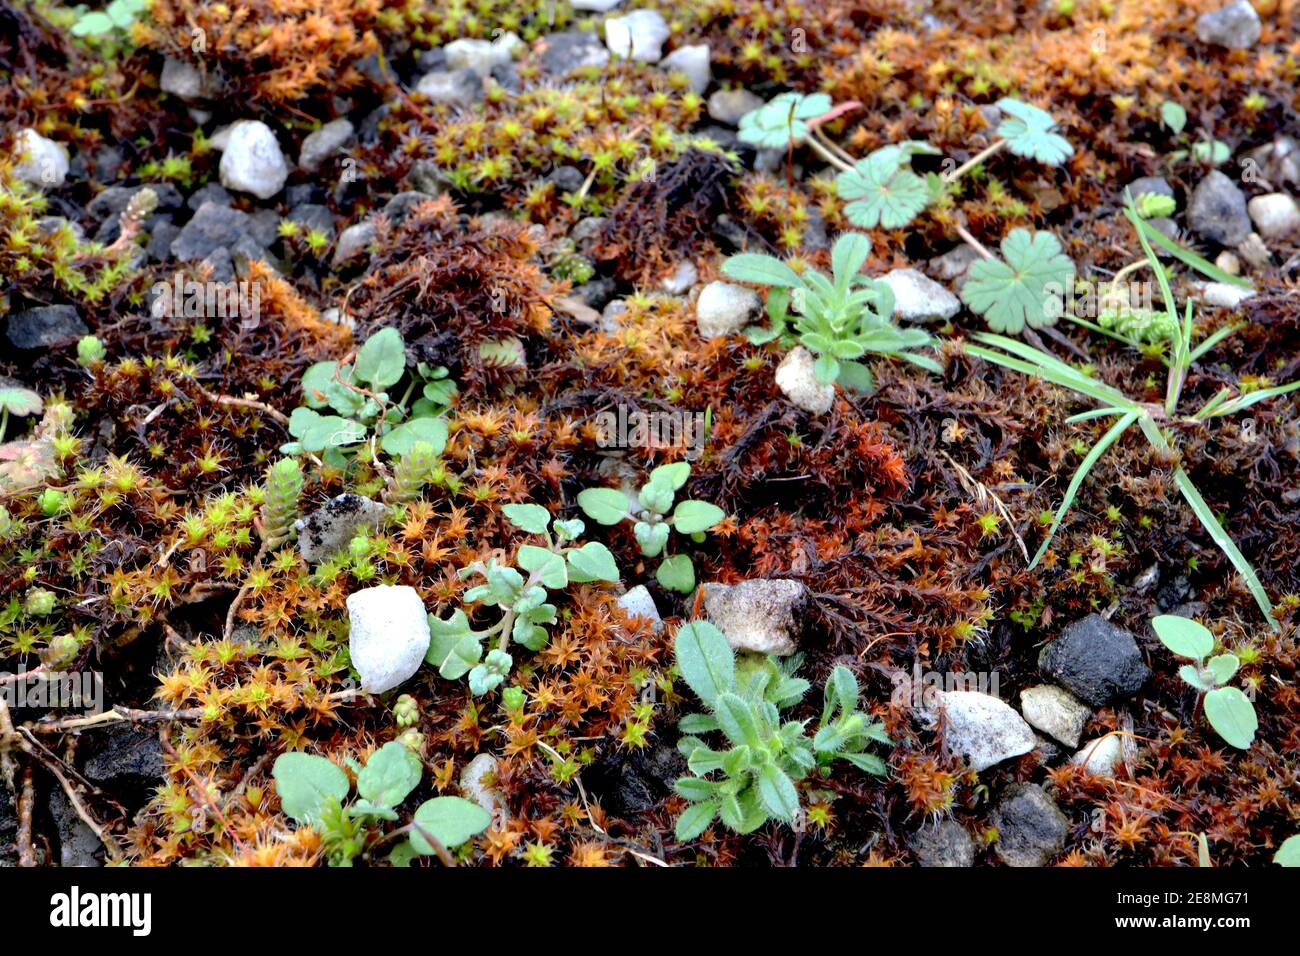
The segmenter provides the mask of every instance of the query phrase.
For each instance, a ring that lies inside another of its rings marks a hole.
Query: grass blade
[[[991,362],[1033,377],[1039,377],[1108,405],[1113,405],[1132,410],[1137,408],[1136,404],[1117,391],[1104,384],[1090,380],[1078,373],[1067,376],[1051,369],[1020,360],[994,350],[967,344],[965,348],[967,352]]]
[[[1071,506],[1086,476],[1102,455],[1143,413],[1130,410],[1103,435],[1084,458],[1067,488],[1063,502],[1056,513],[1048,534],[1029,565],[1029,570],[1035,568],[1046,552],[1065,515]]]
[[[1247,323],[1238,323],[1220,329],[1206,338],[1191,352],[1190,361],[1195,362],[1203,355],[1229,336],[1246,327]]]
[[[1280,395],[1285,394],[1300,388],[1300,380],[1285,385],[1275,386],[1248,392],[1212,411],[1209,416],[1223,416],[1233,414],[1259,402]]]
[[[1244,288],[1250,288],[1250,282],[1242,277],[1228,274],[1202,257],[1171,240],[1140,218],[1130,206],[1125,209],[1125,214],[1135,226],[1140,238],[1144,236],[1152,242],[1164,249],[1191,268],[1214,281],[1225,283]]]
[[[1273,631],[1280,631],[1280,626],[1273,614],[1273,607],[1255,571],[1220,524],[1215,515],[1181,465],[1174,473],[1174,479],[1180,491],[1214,542],[1226,556],[1243,579]]]
[[[1072,424],[1104,417],[1126,414],[1127,409],[1117,408],[1102,408],[1092,410],[1074,415],[1065,419],[1065,424]]]

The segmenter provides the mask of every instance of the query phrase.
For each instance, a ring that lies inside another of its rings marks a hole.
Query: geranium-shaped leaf
[[[1007,148],[1016,155],[1051,165],[1058,165],[1073,153],[1073,148],[1067,140],[1056,132],[1057,124],[1050,114],[1036,107],[1011,98],[1002,98],[996,106],[1007,115],[998,127],[997,134],[1007,140]]]
[[[810,131],[806,122],[830,111],[832,103],[829,95],[822,93],[806,95],[788,91],[779,95],[762,106],[741,117],[738,134],[741,141],[763,148],[776,149],[786,148],[792,140],[796,146],[806,141]]]
[[[1244,750],[1251,746],[1258,726],[1258,721],[1252,704],[1242,691],[1234,687],[1222,687],[1205,694],[1204,705],[1206,717],[1217,734],[1231,746]]]
[[[0,408],[12,415],[22,417],[28,416],[40,413],[43,408],[43,402],[39,394],[26,388],[13,386],[0,388]]]
[[[862,228],[902,228],[925,208],[930,196],[924,181],[907,166],[912,150],[894,145],[877,150],[855,164],[852,170],[841,172],[835,181],[838,196],[848,201],[844,211],[850,222]]]
[[[969,278],[962,290],[962,298],[972,310],[984,316],[990,328],[1000,333],[1019,334],[1027,323],[1035,329],[1055,323],[1054,306],[1076,272],[1072,261],[1064,255],[1057,239],[1049,233],[1015,229],[1001,243],[1003,260],[981,260],[971,265]]]

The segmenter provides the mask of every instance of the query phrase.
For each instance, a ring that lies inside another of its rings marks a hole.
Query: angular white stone
[[[784,656],[795,652],[795,638],[799,628],[795,613],[807,599],[807,588],[799,581],[788,579],[752,579],[735,585],[703,584],[705,609],[708,620],[720,629],[733,649]]]
[[[945,743],[949,751],[966,756],[976,771],[982,771],[1006,760],[1028,753],[1034,749],[1036,740],[1032,727],[1011,707],[996,697],[971,691],[946,691],[935,694],[934,710],[927,713],[933,720],[942,711],[945,730]]]
[[[1084,704],[1067,691],[1054,685],[1045,684],[1029,688],[1021,692],[1021,712],[1026,721],[1035,728],[1071,747],[1077,747],[1084,726],[1091,715],[1091,710]]]
[[[443,49],[446,59],[446,69],[451,70],[471,69],[481,77],[487,77],[494,66],[503,65],[510,62],[516,49],[524,46],[522,40],[512,32],[507,32],[493,41],[473,38],[459,39],[445,45]]]
[[[56,188],[63,185],[70,167],[69,154],[62,144],[42,136],[33,129],[25,127],[16,138],[15,154],[18,159],[13,171],[17,179],[42,188]]]
[[[266,124],[256,120],[243,120],[234,124],[230,129],[219,167],[221,185],[231,190],[249,193],[261,199],[269,199],[283,188],[289,174],[289,167],[273,132]]]
[[[656,633],[662,632],[664,625],[662,619],[650,593],[644,585],[638,585],[627,592],[619,598],[617,602],[624,612],[630,616],[644,619],[650,622],[652,630]]]
[[[1271,193],[1251,198],[1248,203],[1248,211],[1259,235],[1265,239],[1276,239],[1284,237],[1300,229],[1300,206],[1295,199],[1284,193]]]
[[[891,271],[878,280],[890,286],[895,298],[894,316],[900,320],[920,323],[945,321],[955,316],[960,309],[960,300],[946,288],[914,269],[906,268]]]
[[[415,674],[422,664],[431,641],[426,608],[413,587],[380,585],[354,592],[346,600],[350,622],[349,642],[351,661],[361,677],[362,689],[369,693],[381,693],[398,686]]]
[[[775,373],[775,380],[779,389],[796,407],[815,415],[825,414],[834,404],[834,385],[822,384],[816,380],[814,371],[815,361],[810,351],[802,346],[796,346],[783,358]]]
[[[662,45],[670,37],[670,30],[662,14],[651,10],[635,10],[621,17],[608,19],[605,24],[605,44],[613,56],[631,59],[640,62],[657,63],[662,55]]]
[[[687,77],[690,87],[696,94],[702,94],[707,88],[711,80],[710,59],[710,50],[708,43],[679,47],[661,60],[659,64],[660,70],[680,72]]]
[[[760,311],[761,301],[754,291],[745,287],[715,280],[708,284],[700,293],[696,305],[697,328],[702,338],[711,339],[733,334],[743,329]]]
[[[1071,763],[1077,766],[1081,766],[1089,773],[1101,776],[1113,776],[1117,768],[1121,765],[1123,757],[1123,742],[1118,734],[1109,734],[1088,742],[1071,758]]]

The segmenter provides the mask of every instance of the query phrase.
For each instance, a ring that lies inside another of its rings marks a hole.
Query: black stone
[[[1041,651],[1038,662],[1040,671],[1095,708],[1136,693],[1151,675],[1133,635],[1097,614],[1092,614],[1066,627],[1058,637]]]
[[[204,259],[216,249],[223,246],[228,247],[250,232],[252,225],[251,219],[247,214],[213,202],[205,202],[183,228],[171,245],[171,253],[180,262],[198,261]]]
[[[9,315],[6,325],[6,337],[16,349],[27,350],[56,347],[72,343],[89,333],[89,329],[79,317],[75,306],[65,305],[40,306]]]
[[[1009,867],[1042,867],[1063,848],[1069,829],[1069,821],[1056,804],[1039,786],[1031,784],[1015,784],[1008,788],[991,815],[991,821],[998,831],[998,840],[995,846],[997,854]]]

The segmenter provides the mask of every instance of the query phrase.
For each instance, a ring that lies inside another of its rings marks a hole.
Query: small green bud
[[[43,665],[52,670],[60,670],[71,664],[75,659],[80,649],[80,644],[72,634],[64,634],[51,639],[48,645],[39,655]]]
[[[414,728],[410,728],[405,731],[397,738],[398,742],[414,753],[418,754],[422,754],[425,742],[424,734]]]
[[[56,604],[56,596],[53,592],[43,588],[34,588],[28,591],[24,603],[24,609],[27,614],[35,616],[46,616],[53,612]]]
[[[407,694],[403,694],[396,701],[393,708],[393,713],[398,726],[404,729],[412,727],[419,721],[419,706],[413,697]]]
[[[502,702],[504,709],[508,712],[517,712],[522,710],[525,702],[525,693],[522,688],[515,686],[511,686],[502,692]]]
[[[77,347],[77,355],[79,364],[88,367],[103,361],[106,356],[106,349],[102,342],[94,335],[86,335],[79,340]]]
[[[45,517],[52,517],[66,510],[68,505],[68,495],[63,491],[47,487],[38,498],[38,503]]]

